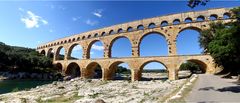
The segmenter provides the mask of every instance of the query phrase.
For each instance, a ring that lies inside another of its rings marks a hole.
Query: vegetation
[[[199,40],[201,47],[203,47],[205,51],[203,52],[208,53],[214,58],[216,64],[221,67],[223,67],[223,71],[220,73],[226,73],[230,74],[228,76],[239,74],[240,74],[240,47],[240,34],[240,7],[239,7],[231,10],[234,15],[232,15],[232,18],[236,18],[237,19],[235,22],[225,23],[219,22],[210,24],[210,28],[201,32]],[[240,77],[239,80],[240,82]]]
[[[181,70],[188,70],[192,73],[200,73],[201,71],[201,67],[197,64],[193,62],[188,61],[185,63],[181,64],[180,69]]]
[[[0,42],[0,71],[20,72],[48,72],[52,70],[53,69],[49,69],[52,67],[52,62],[50,58],[47,58],[47,57],[40,54],[33,49],[20,47],[10,46]]]
[[[201,5],[205,6],[207,2],[211,1],[209,0],[189,0],[188,2],[188,6],[191,8],[195,8],[196,6]]]

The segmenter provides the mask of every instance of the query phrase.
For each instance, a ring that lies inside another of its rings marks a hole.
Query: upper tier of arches
[[[136,31],[138,31],[152,29],[159,27],[163,29],[164,28],[170,26],[178,25],[183,24],[194,23],[208,21],[221,20],[232,19],[232,15],[230,11],[229,13],[229,9],[223,8],[219,8],[221,9],[212,9],[203,11],[193,12],[189,12],[164,16],[157,17],[140,20],[122,24],[112,26],[100,29],[87,32],[69,37],[54,41],[37,47],[37,49],[41,49],[54,46],[61,45],[74,42],[81,41],[94,38],[106,36],[110,35],[114,35],[131,32]]]

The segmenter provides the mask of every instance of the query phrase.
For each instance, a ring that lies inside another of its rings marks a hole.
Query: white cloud
[[[93,21],[89,19],[87,21],[86,19],[86,24],[93,26],[99,23],[97,22],[99,21]]]
[[[72,21],[77,21],[82,17],[72,17]]]
[[[38,28],[41,24],[46,25],[49,23],[41,17],[37,15],[36,15],[32,12],[31,11],[27,11],[27,16],[21,18],[21,21],[25,24],[26,28],[35,28],[33,27]]]
[[[51,29],[48,31],[51,32],[51,33],[55,31]]]
[[[73,51],[77,51],[82,50],[82,47],[81,46],[77,46],[73,48]]]
[[[18,8],[18,10],[23,12],[25,10],[22,8]]]
[[[102,14],[103,10],[102,9],[98,9],[94,11],[93,14],[94,15],[100,18],[102,17]]]
[[[100,51],[101,51],[105,48],[103,46],[99,46],[94,44],[92,45],[92,49]]]
[[[90,54],[94,54],[94,52],[90,52]]]

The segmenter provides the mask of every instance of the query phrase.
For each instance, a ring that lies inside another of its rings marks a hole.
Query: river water
[[[34,87],[42,85],[52,83],[52,81],[45,81],[29,80],[2,80],[4,81],[0,81],[0,94],[2,94],[16,91],[23,90],[27,90],[31,88],[36,88]]]

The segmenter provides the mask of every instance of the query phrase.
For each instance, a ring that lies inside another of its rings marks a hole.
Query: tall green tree
[[[205,51],[203,52],[209,53],[214,59],[217,65],[222,67],[224,68],[222,72],[223,73],[227,73],[231,74],[228,76],[233,75],[240,74],[240,23],[239,19],[240,15],[240,7],[230,10],[233,14],[232,17],[237,19],[236,20],[236,21],[228,23],[216,22],[218,23],[212,23],[210,24],[210,28],[201,32],[199,40],[201,47],[203,47]],[[240,81],[240,75],[238,80]]]

